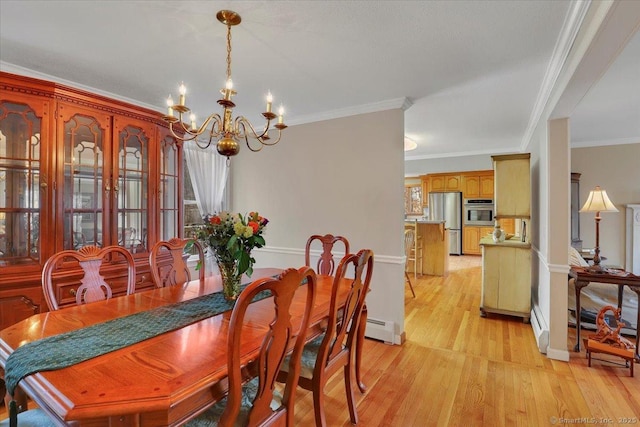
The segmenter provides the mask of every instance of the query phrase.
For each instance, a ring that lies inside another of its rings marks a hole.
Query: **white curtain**
[[[199,148],[192,142],[188,142],[184,144],[184,152],[190,177],[194,190],[198,208],[201,216],[213,214],[222,210],[222,205],[225,187],[227,182],[228,170],[225,157],[218,154],[214,144],[205,150]]]

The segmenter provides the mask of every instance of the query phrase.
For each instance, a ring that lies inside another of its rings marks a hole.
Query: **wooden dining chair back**
[[[158,288],[177,285],[183,285],[191,280],[191,273],[187,263],[187,259],[191,250],[197,251],[199,268],[198,271],[201,284],[205,277],[204,254],[201,244],[195,239],[173,238],[167,241],[158,241],[152,248],[149,255],[149,262],[151,269],[152,278]]]
[[[412,259],[415,264],[416,259],[412,257],[414,247],[415,237],[415,230],[412,228],[405,228],[404,237],[405,264],[405,277],[408,283],[414,298],[415,298],[415,293],[408,272],[408,264]]]
[[[103,266],[109,265],[116,269],[121,265],[126,266],[126,295],[133,294],[135,290],[136,273],[134,260],[130,252],[119,246],[109,246],[102,248],[92,245],[76,250],[67,250],[56,253],[46,261],[42,273],[42,280],[43,292],[50,311],[57,310],[62,305],[72,305],[61,303],[70,294],[75,297],[75,304],[83,304],[107,299],[112,297],[112,286],[105,280]]]
[[[355,254],[349,254],[343,257],[336,270],[330,303],[328,320],[326,331],[318,337],[305,345],[302,356],[299,383],[301,387],[313,392],[314,409],[316,426],[326,426],[326,420],[324,404],[324,387],[330,377],[339,369],[343,369],[346,394],[351,422],[356,425],[358,421],[352,384],[354,373],[357,336],[359,329],[366,326],[361,324],[361,315],[369,288],[373,270],[373,252],[367,248]],[[338,296],[345,291],[348,282],[347,295],[344,306],[339,307]],[[278,378],[281,382],[288,379],[287,371],[282,371]]]
[[[290,268],[275,278],[264,278],[254,281],[241,292],[234,306],[229,323],[227,359],[228,357],[228,392],[227,396],[201,415],[186,424],[186,427],[216,425],[221,427],[240,426],[266,426],[277,425],[294,426],[294,410],[295,396],[300,368],[300,358],[304,345],[316,291],[316,274],[310,267],[303,267],[297,270]],[[264,336],[258,355],[249,366],[242,366],[247,362],[240,359],[243,333],[253,337],[261,332]],[[268,292],[273,296],[253,304],[252,309],[264,309],[273,310],[273,320],[260,326],[252,324],[247,311],[254,297],[263,292]],[[276,378],[284,363],[292,374],[287,380],[282,395],[275,392]],[[301,299],[304,309],[302,318],[291,319],[290,310],[291,304],[298,304]],[[302,292],[307,296],[296,300],[296,294]],[[247,382],[243,374],[248,372],[251,380]],[[291,355],[285,361],[285,357],[290,351]]]
[[[312,247],[316,247],[318,243],[321,244],[321,253],[318,260],[316,268],[317,274],[324,275],[333,275],[335,266],[335,262],[333,250],[335,245],[339,242],[344,246],[344,254],[346,255],[350,253],[348,240],[342,236],[335,236],[331,234],[327,234],[323,236],[319,235],[313,235],[307,240],[305,251],[305,265],[311,266],[311,253]]]

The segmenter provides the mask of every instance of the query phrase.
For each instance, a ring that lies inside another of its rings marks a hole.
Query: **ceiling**
[[[405,134],[415,140],[419,148],[404,154],[409,159],[518,151],[527,135],[554,50],[572,3],[568,1],[269,1],[33,1],[0,0],[0,69],[59,81],[163,111],[169,93],[177,100],[177,87],[182,80],[187,87],[187,103],[200,119],[220,109],[216,102],[225,79],[226,28],[215,19],[216,11],[229,8],[242,15],[242,23],[232,29],[232,70],[237,114],[245,115],[259,128],[267,91],[272,91],[276,108],[282,103],[286,109],[285,121],[290,125],[409,105],[405,115]],[[636,35],[600,82],[591,89],[571,118],[573,143],[590,145],[640,138],[640,36]]]

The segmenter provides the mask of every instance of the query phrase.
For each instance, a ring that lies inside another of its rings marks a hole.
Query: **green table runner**
[[[232,309],[235,302],[226,301],[221,291],[189,300],[160,307],[147,311],[133,314],[28,343],[18,348],[8,357],[5,367],[5,381],[8,392],[12,397],[19,380],[34,373],[65,368],[101,355],[106,354],[216,315]],[[263,299],[271,295],[270,291],[263,291],[254,297],[253,302]],[[250,283],[246,283],[240,287],[242,291]]]

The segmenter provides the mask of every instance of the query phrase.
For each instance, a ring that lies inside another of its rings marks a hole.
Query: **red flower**
[[[219,216],[211,216],[209,220],[210,223],[216,225],[221,223],[221,220]]]
[[[259,225],[258,223],[254,221],[250,221],[248,224],[248,226],[252,228],[254,234],[256,234],[257,233],[259,229]]]

